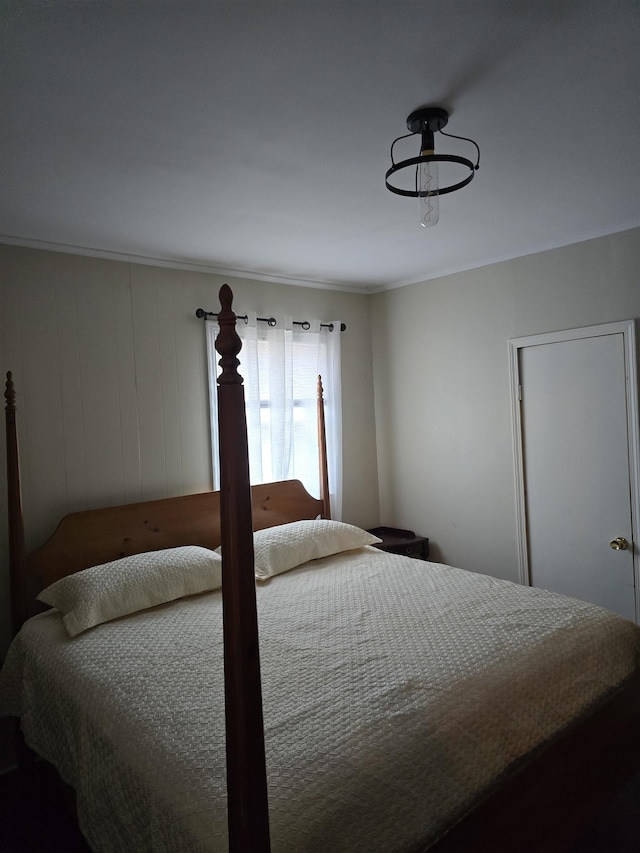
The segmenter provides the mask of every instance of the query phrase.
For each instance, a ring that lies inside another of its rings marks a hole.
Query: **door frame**
[[[531,585],[526,516],[526,491],[525,487],[521,411],[521,387],[519,371],[519,351],[527,347],[615,334],[623,334],[627,415],[627,428],[630,481],[631,520],[633,541],[632,550],[635,590],[636,622],[640,622],[640,431],[638,401],[638,367],[636,341],[636,324],[634,319],[593,326],[515,338],[508,340],[511,414],[514,463],[516,506],[517,540],[520,584]]]

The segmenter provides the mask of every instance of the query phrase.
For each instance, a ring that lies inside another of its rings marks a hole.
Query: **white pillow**
[[[255,576],[262,580],[287,571],[311,560],[381,542],[379,538],[358,527],[341,522],[321,519],[298,521],[261,530],[254,532]]]
[[[63,621],[71,637],[98,624],[186,596],[217,589],[222,585],[220,556],[211,550],[197,546],[182,546],[175,548],[137,554],[81,571],[56,581],[37,596],[39,600],[56,608],[63,613]]]

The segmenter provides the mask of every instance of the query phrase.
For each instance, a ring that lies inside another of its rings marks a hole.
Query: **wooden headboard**
[[[38,549],[25,557],[25,574],[38,576],[44,587],[60,578],[89,567],[134,554],[191,544],[216,549],[221,543],[220,518],[220,492],[216,491],[72,513],[63,517],[52,536]],[[322,514],[323,502],[310,496],[298,479],[252,486],[252,507],[253,529],[257,530],[301,519],[314,518]]]

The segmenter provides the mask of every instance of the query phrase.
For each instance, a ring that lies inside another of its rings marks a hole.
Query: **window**
[[[236,329],[242,340],[239,371],[244,380],[249,450],[250,479],[253,484],[285,479],[300,479],[310,493],[319,498],[320,492],[317,443],[316,391],[318,374],[323,377],[330,495],[332,516],[338,520],[341,516],[342,470],[341,437],[340,322],[333,321],[334,332],[316,322],[308,332],[292,324],[291,318],[280,318],[274,327],[249,315],[246,323],[239,319]],[[208,321],[206,325],[209,374],[213,477],[214,489],[219,487],[217,420],[217,385],[215,378],[219,372],[215,340],[218,330],[217,322]]]

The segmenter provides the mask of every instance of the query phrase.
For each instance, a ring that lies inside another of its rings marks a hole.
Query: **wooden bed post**
[[[222,373],[218,378],[218,410],[221,488],[221,537],[222,545],[225,701],[229,853],[267,853],[270,849],[267,788],[255,586],[251,489],[249,475],[247,436],[243,381],[237,370],[241,342],[235,328],[236,317],[232,309],[233,293],[226,283],[220,290],[221,311],[218,315],[220,331],[216,341]]]
[[[326,435],[323,390],[322,378],[319,374],[317,384],[317,407],[318,441],[320,472],[320,497],[323,503],[323,518],[327,519],[331,519],[330,500],[326,443]]]
[[[6,373],[6,388],[4,394],[6,401],[5,413],[6,421],[6,444],[7,466],[9,556],[10,563],[11,607],[12,631],[15,636],[28,616],[26,581],[24,576],[25,560],[24,522],[22,508],[18,444],[16,424],[16,395],[11,371]]]
[[[28,593],[25,572],[25,544],[20,475],[19,454],[16,421],[16,395],[11,371],[6,373],[6,386],[4,394],[6,400],[5,415],[6,454],[7,460],[8,526],[9,550],[10,594],[12,636],[16,635],[29,615]],[[18,767],[21,772],[27,772],[33,765],[34,755],[26,745],[20,727],[20,720],[14,719],[13,734],[15,754]]]

